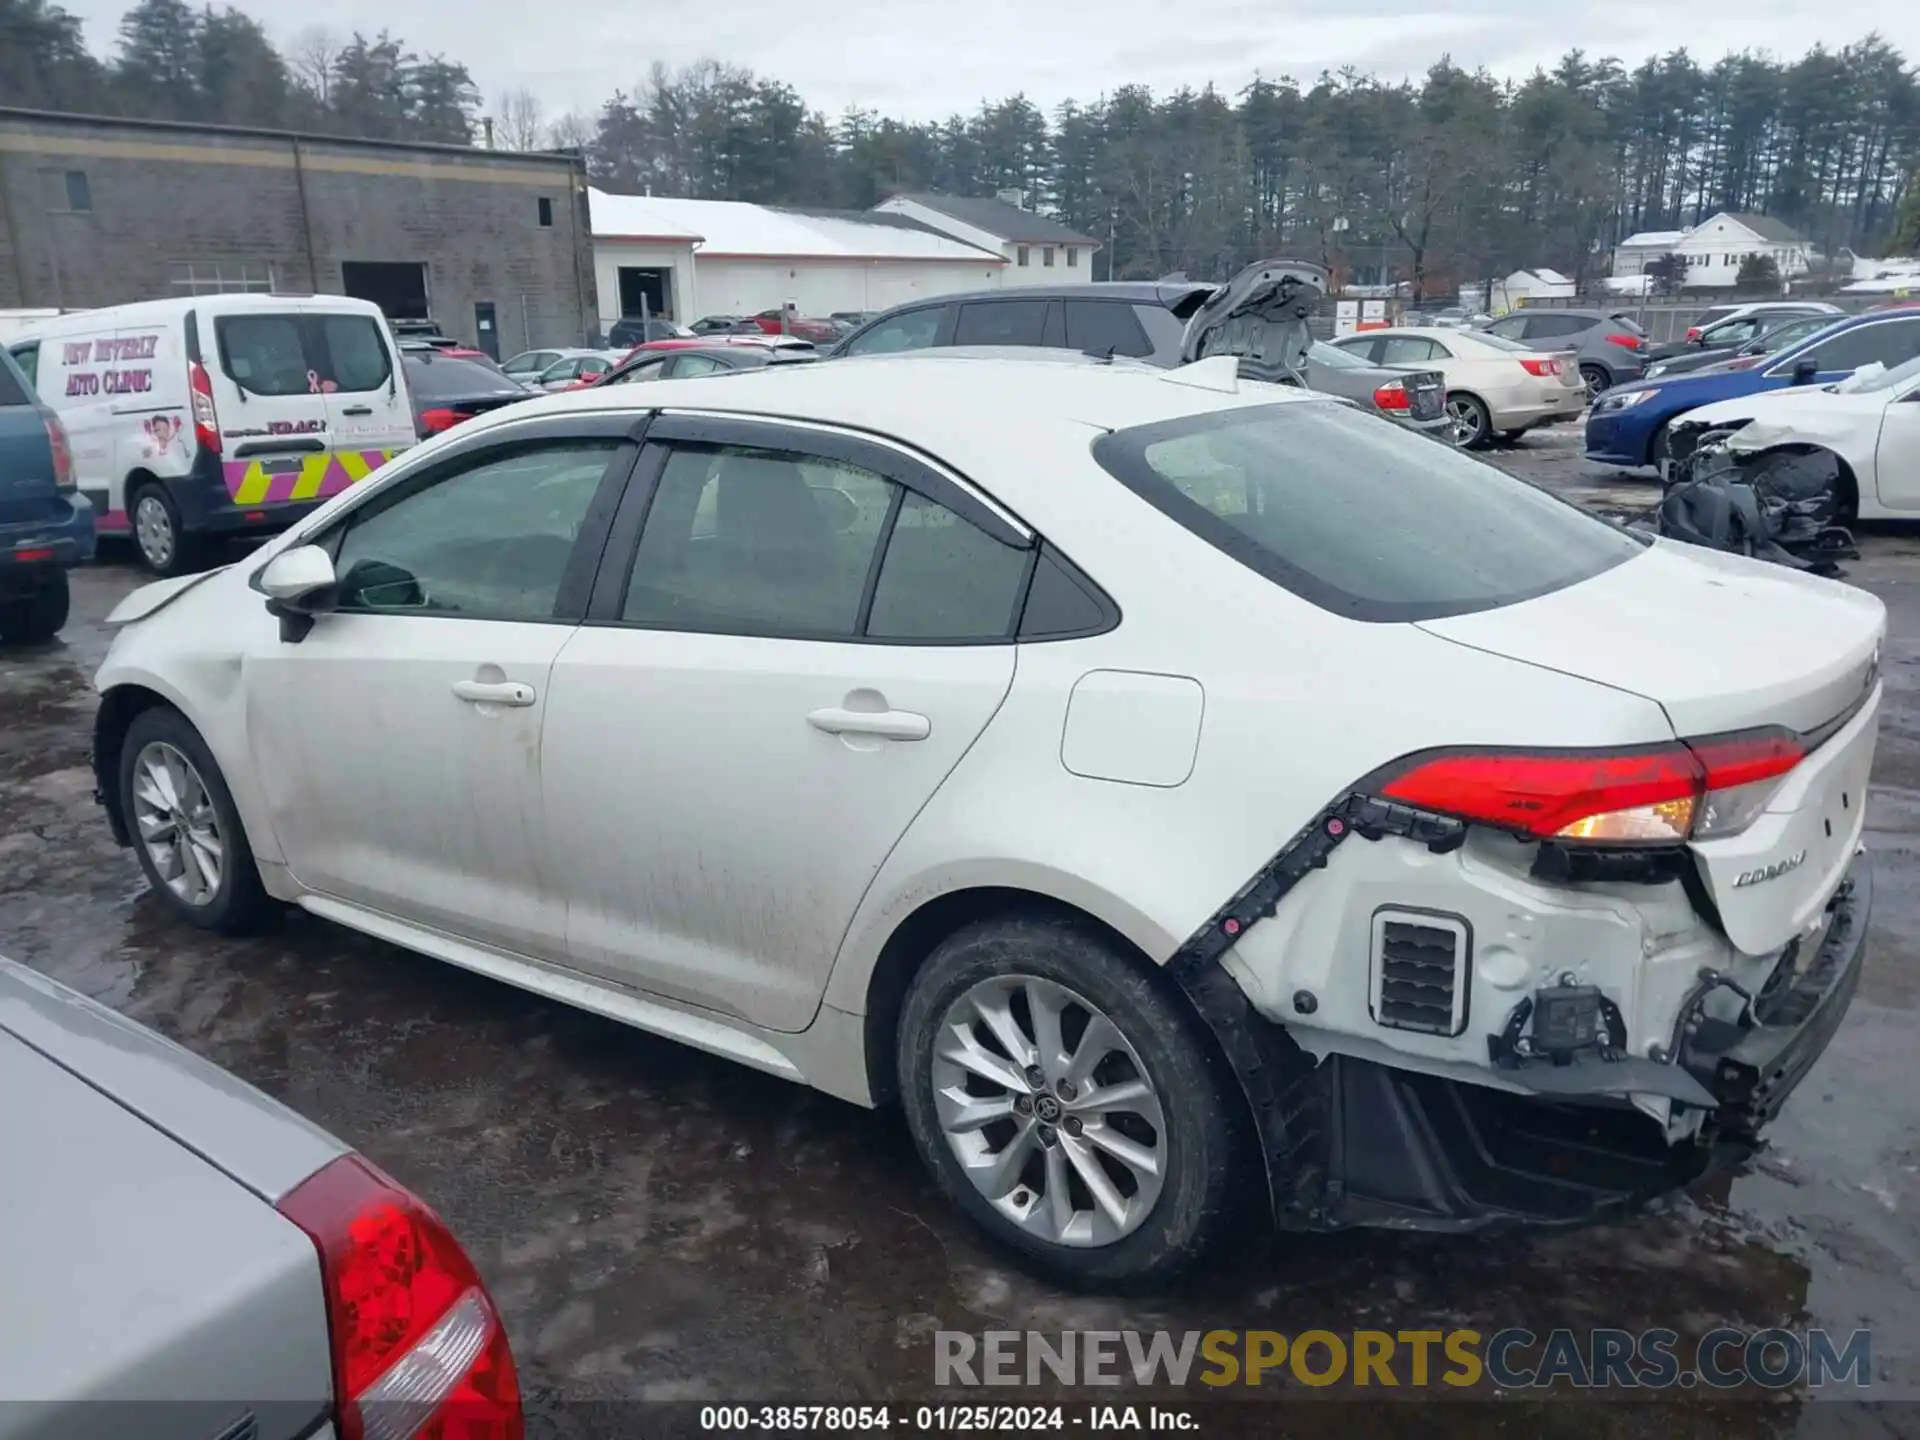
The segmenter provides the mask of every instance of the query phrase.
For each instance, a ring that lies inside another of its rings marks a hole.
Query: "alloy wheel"
[[[155,570],[164,570],[174,559],[176,543],[172,518],[163,499],[151,492],[138,497],[134,514],[134,525],[136,540],[145,559]]]
[[[210,904],[219,894],[227,852],[209,789],[189,758],[173,745],[155,740],[142,748],[135,760],[132,791],[137,831],[156,872],[172,892],[187,905],[198,908]]]
[[[1480,438],[1485,424],[1478,404],[1465,396],[1447,399],[1446,410],[1449,422],[1449,437],[1457,447],[1466,448]]]
[[[1111,1019],[1081,995],[1063,986],[1034,976],[1002,975],[978,982],[957,998],[942,1018],[931,1064],[934,1107],[941,1132],[970,1182],[997,1211],[1035,1238],[1078,1249],[1109,1245],[1132,1233],[1147,1219],[1159,1197],[1168,1167],[1166,1122],[1159,1094],[1133,1046]]]

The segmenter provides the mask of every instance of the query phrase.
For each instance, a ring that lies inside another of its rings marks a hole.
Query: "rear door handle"
[[[344,417],[364,417],[371,416],[373,411],[371,406],[361,405],[347,407],[341,411]]]
[[[871,712],[855,711],[839,708],[824,708],[810,713],[806,719],[814,728],[830,734],[861,734],[901,741],[917,741],[927,739],[931,732],[931,721],[926,716],[912,712],[898,711]]]
[[[465,680],[455,682],[452,687],[453,694],[460,700],[475,704],[492,704],[517,708],[532,706],[536,700],[536,692],[532,686],[523,682],[502,682],[496,683]]]

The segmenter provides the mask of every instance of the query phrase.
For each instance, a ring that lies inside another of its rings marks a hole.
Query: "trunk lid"
[[[1887,622],[1884,605],[1865,591],[1752,560],[1662,541],[1634,559],[1582,584],[1513,606],[1419,623],[1423,630],[1459,644],[1646,697],[1662,706],[1678,737],[1693,738],[1781,725],[1818,743],[1770,799],[1765,813],[1743,833],[1692,845],[1730,941],[1746,953],[1763,954],[1782,947],[1815,925],[1859,840],[1878,717],[1879,653]]]

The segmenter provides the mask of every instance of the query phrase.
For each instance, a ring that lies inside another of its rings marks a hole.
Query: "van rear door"
[[[310,339],[321,351],[324,397],[328,408],[330,441],[340,471],[320,493],[329,494],[359,478],[416,440],[415,424],[405,378],[396,361],[396,347],[381,317],[373,310],[345,309],[322,302],[309,305]]]
[[[249,309],[222,313],[216,305],[202,311],[202,324],[211,318],[213,386],[222,444],[225,486],[234,503],[242,508],[316,498],[328,468],[330,418],[320,360],[307,317],[295,302],[282,311]]]

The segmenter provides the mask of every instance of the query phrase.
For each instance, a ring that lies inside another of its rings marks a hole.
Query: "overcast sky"
[[[1278,0],[811,0],[372,0],[237,0],[283,43],[322,13],[336,32],[390,30],[424,53],[437,51],[466,63],[489,101],[503,89],[527,87],[553,112],[593,112],[617,88],[633,89],[655,59],[675,65],[709,56],[787,80],[812,105],[835,115],[852,103],[911,119],[940,118],[1022,90],[1048,109],[1064,98],[1090,98],[1128,82],[1162,90],[1208,82],[1235,91],[1258,73],[1310,82],[1323,70],[1349,65],[1393,79],[1419,74],[1444,53],[1463,66],[1518,77],[1576,47],[1629,62],[1684,44],[1704,60],[1747,47],[1796,57],[1820,37],[1833,47],[1876,29],[1914,60],[1920,60],[1920,5],[1910,0],[1712,0],[1703,4],[1632,0],[1573,5],[1531,0],[1348,0],[1325,6],[1290,5]],[[94,51],[110,55],[125,0],[60,0],[85,20]]]

